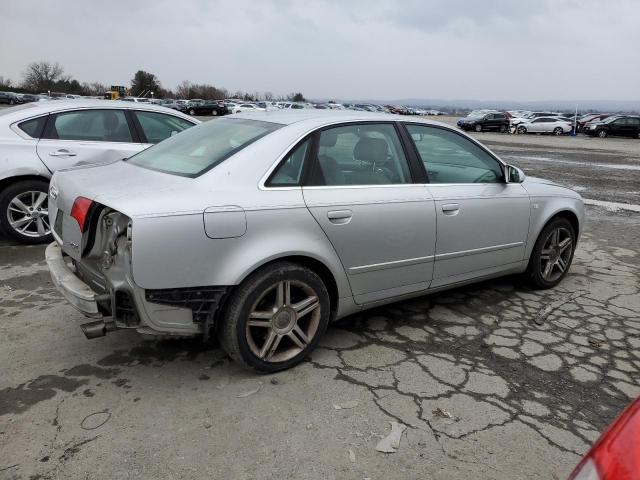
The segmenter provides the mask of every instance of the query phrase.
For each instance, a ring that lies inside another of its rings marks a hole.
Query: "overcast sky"
[[[173,88],[183,80],[248,91],[270,91],[277,94],[300,91],[310,98],[374,99],[429,98],[444,99],[527,100],[593,99],[640,100],[640,0],[251,0],[134,0],[124,1],[2,0],[0,23],[0,75],[19,81],[27,63],[39,60],[58,61],[67,73],[81,81],[128,85],[135,71],[141,69],[157,74],[164,87]]]

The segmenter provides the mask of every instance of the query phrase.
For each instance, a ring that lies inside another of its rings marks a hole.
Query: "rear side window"
[[[132,142],[132,137],[124,111],[111,109],[102,110],[84,110],[60,113],[56,115],[46,134],[46,138],[52,139],[86,141],[119,142]]]
[[[148,143],[157,143],[179,133],[184,130],[193,126],[193,123],[178,117],[155,112],[135,111],[134,113],[137,118]]]
[[[18,126],[21,130],[32,138],[37,139],[41,137],[47,117],[47,116],[40,117],[24,121],[18,124]]]
[[[311,144],[311,139],[308,139],[293,149],[280,164],[272,176],[267,185],[275,187],[278,186],[297,186],[301,184],[304,162],[306,156]]]
[[[411,182],[408,164],[394,126],[390,124],[354,124],[324,130],[320,133],[317,159],[312,177],[312,184],[333,186],[406,184]]]

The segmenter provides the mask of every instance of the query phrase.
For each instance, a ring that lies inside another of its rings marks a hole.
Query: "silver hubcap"
[[[17,232],[25,236],[36,238],[45,236],[50,234],[50,229],[48,215],[48,202],[47,193],[39,191],[28,191],[20,194],[13,198],[10,202],[7,209],[7,216],[10,226]]]
[[[313,289],[303,281],[280,281],[267,289],[253,306],[247,322],[246,335],[248,344],[253,354],[264,361],[273,363],[287,361],[302,352],[316,335],[320,324],[321,314],[320,302]]]
[[[540,265],[542,277],[547,281],[552,282],[562,276],[567,269],[571,258],[573,241],[570,232],[566,228],[560,227],[551,232],[545,241],[541,254],[541,265]]]

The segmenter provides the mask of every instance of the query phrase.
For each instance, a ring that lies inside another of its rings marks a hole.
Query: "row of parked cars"
[[[530,133],[562,135],[573,132],[575,127],[576,133],[581,132],[587,135],[603,138],[610,136],[619,136],[640,137],[640,116],[636,115],[605,114],[601,113],[583,115],[579,117],[575,115],[544,111],[510,111],[502,112],[495,110],[477,110],[472,112],[466,117],[457,121],[458,128],[479,132],[486,131],[508,132],[522,134]]]

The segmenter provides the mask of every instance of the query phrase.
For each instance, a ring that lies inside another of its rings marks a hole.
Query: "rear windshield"
[[[198,176],[209,170],[255,141],[281,127],[283,125],[269,122],[241,119],[222,119],[207,122],[169,138],[150,148],[126,160],[132,164],[145,168],[171,174],[192,177]]]

